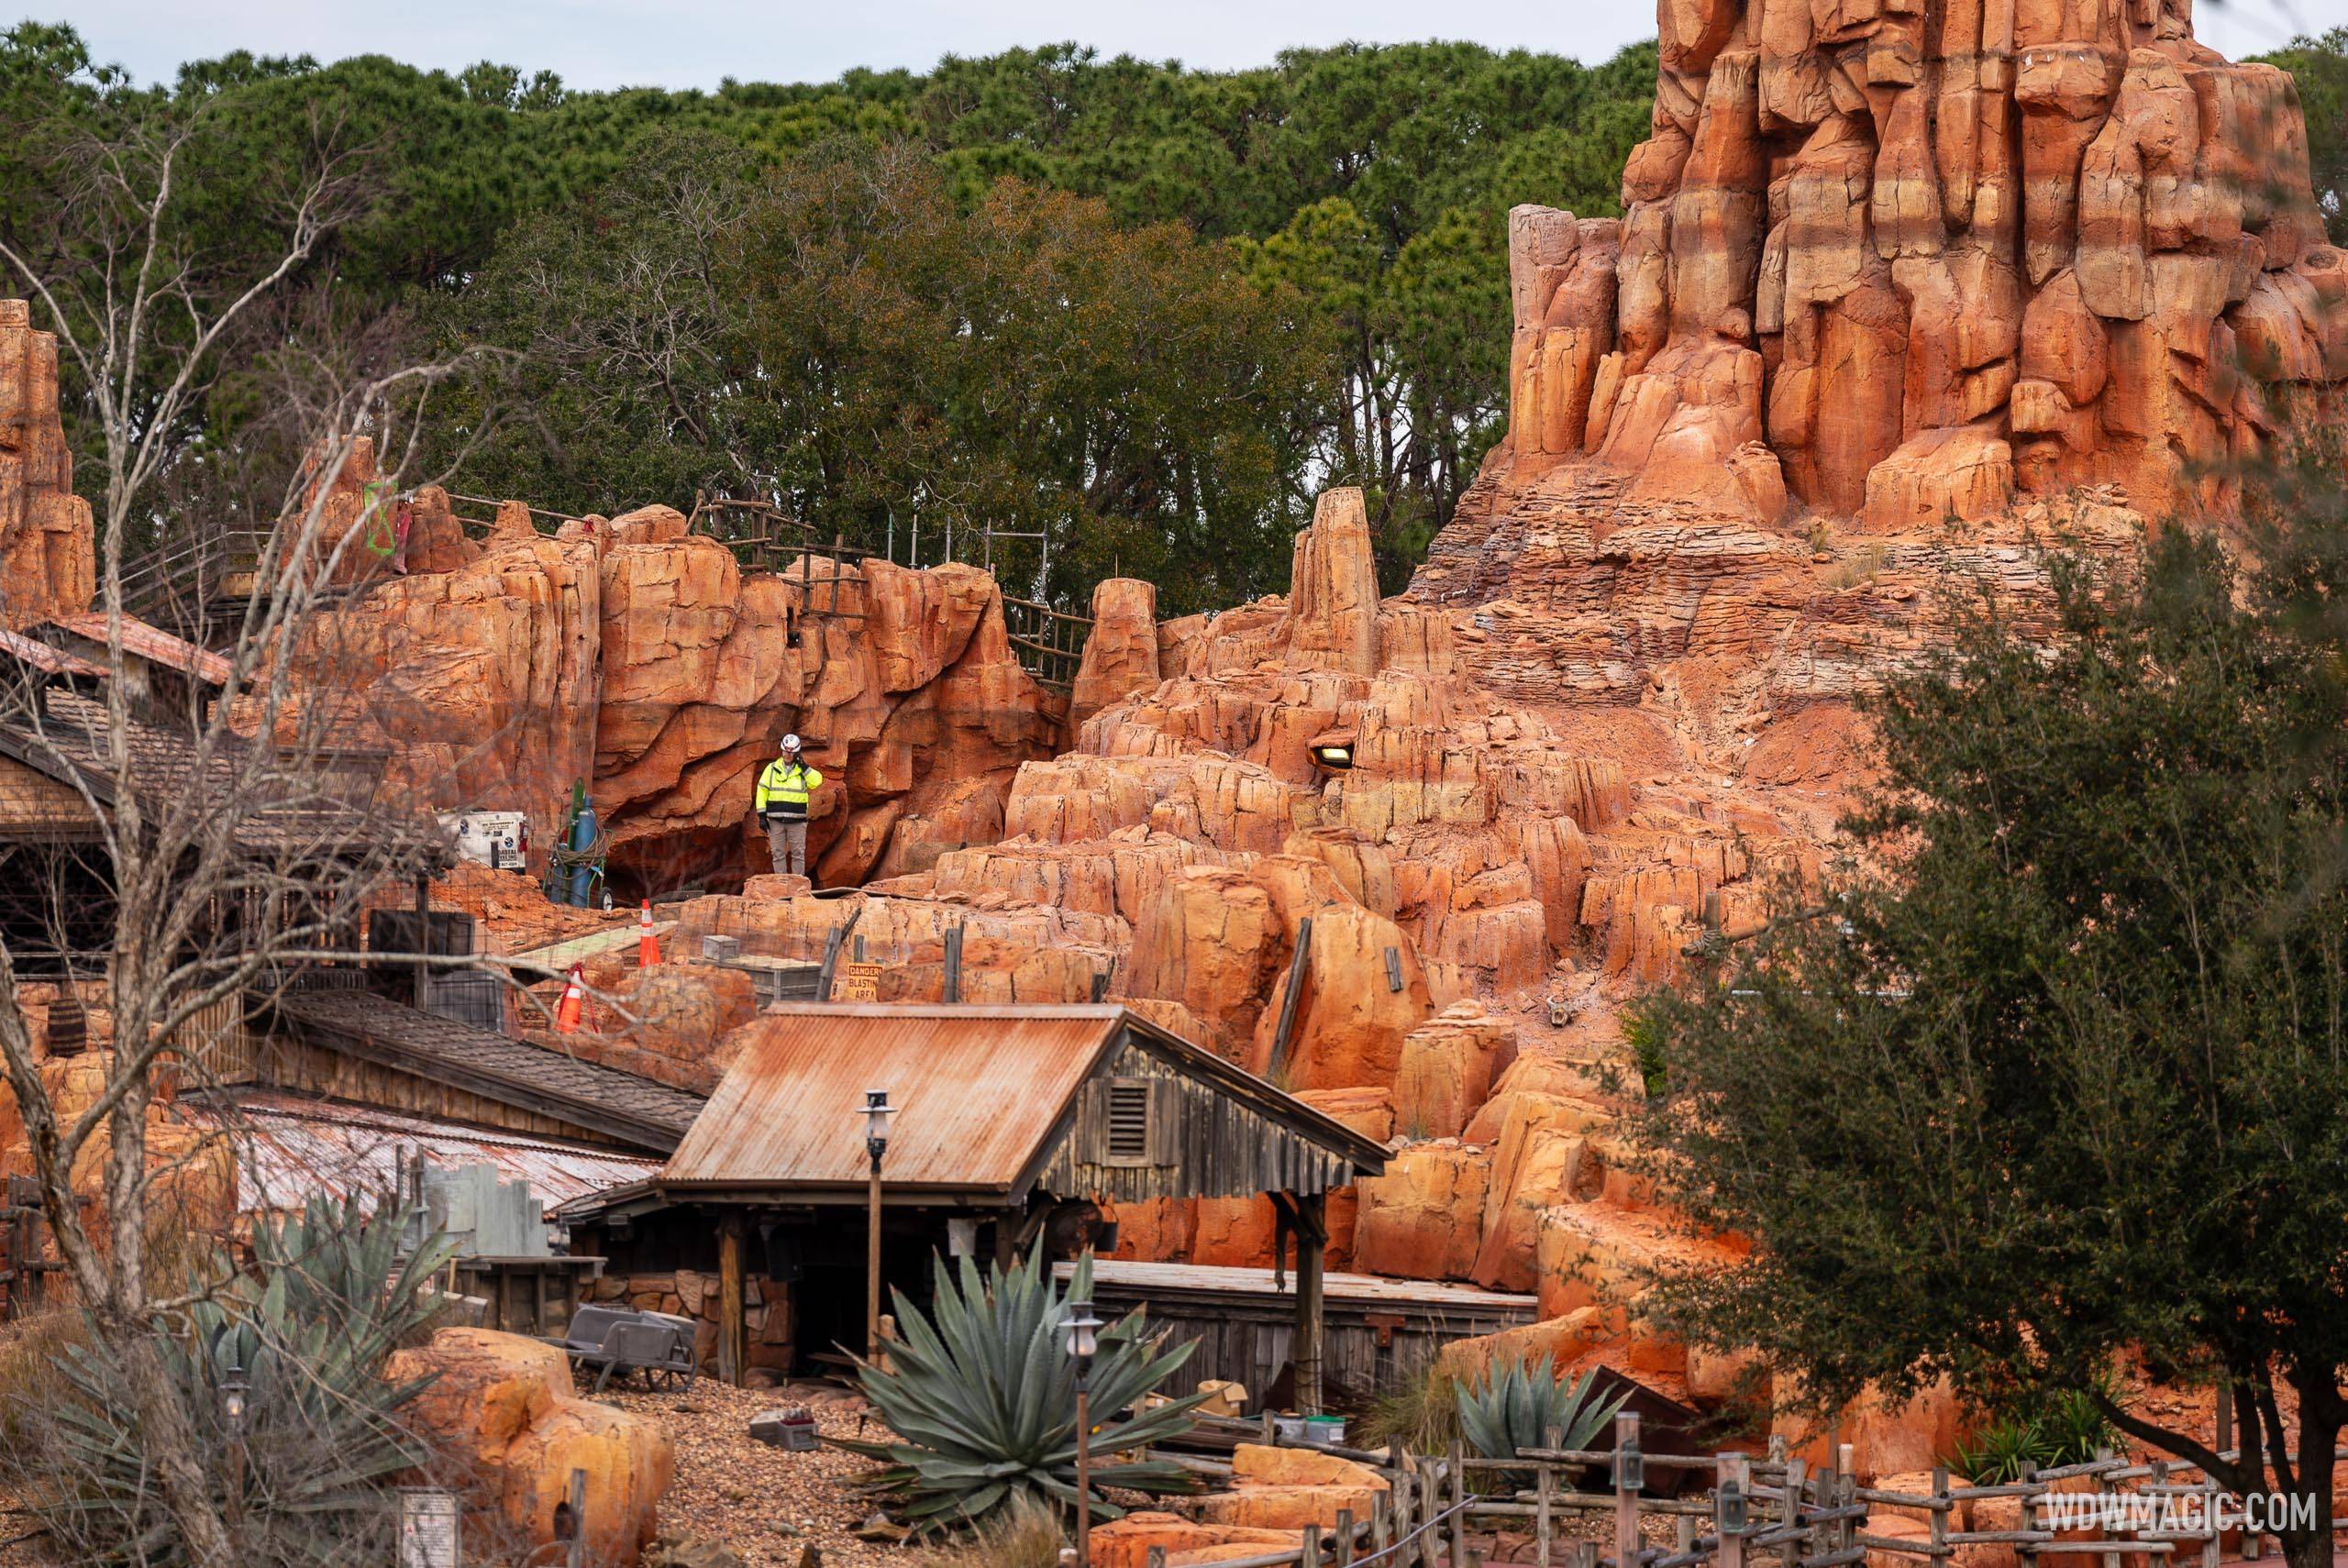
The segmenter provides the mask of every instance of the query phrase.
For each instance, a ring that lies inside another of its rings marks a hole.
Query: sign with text
[[[875,1002],[879,1000],[879,981],[883,966],[877,962],[850,962],[840,963],[836,969],[831,989],[831,1000],[842,1002]]]
[[[460,1568],[459,1508],[455,1494],[437,1488],[404,1488],[400,1489],[397,1568]]]

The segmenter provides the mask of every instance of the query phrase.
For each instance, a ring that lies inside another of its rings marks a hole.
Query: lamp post
[[[881,1164],[887,1143],[888,1123],[892,1112],[885,1089],[868,1089],[858,1114],[866,1119],[866,1147],[869,1158],[868,1313],[868,1360],[877,1365],[881,1354],[880,1324],[881,1312]]]
[[[238,1360],[233,1358],[222,1376],[217,1389],[222,1425],[229,1444],[228,1459],[229,1470],[227,1502],[227,1524],[232,1533],[240,1527],[246,1451],[245,1438],[248,1422],[249,1386],[247,1375]]]
[[[1089,1568],[1090,1438],[1089,1377],[1091,1362],[1097,1349],[1097,1332],[1103,1323],[1093,1316],[1090,1300],[1071,1299],[1064,1305],[1064,1329],[1067,1347],[1075,1369],[1077,1520],[1075,1551],[1076,1568]]]

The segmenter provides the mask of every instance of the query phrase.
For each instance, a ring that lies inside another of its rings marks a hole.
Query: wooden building
[[[1094,1264],[1094,1296],[1102,1317],[1112,1319],[1139,1307],[1153,1328],[1197,1343],[1183,1376],[1227,1379],[1259,1394],[1271,1392],[1294,1355],[1294,1283],[1270,1268],[1100,1259]],[[1537,1319],[1537,1297],[1446,1283],[1333,1273],[1324,1276],[1322,1364],[1324,1393],[1343,1389],[1357,1397],[1408,1383],[1424,1373],[1445,1343],[1530,1324]],[[1064,1277],[1073,1265],[1058,1264]]]
[[[1040,1243],[1058,1253],[1102,1242],[1099,1205],[1159,1198],[1272,1197],[1297,1253],[1293,1341],[1300,1406],[1317,1405],[1326,1193],[1383,1172],[1383,1147],[1233,1065],[1112,1004],[1013,1006],[784,1005],[770,1009],[659,1176],[564,1210],[584,1247],[607,1249],[613,1275],[697,1266],[712,1253],[729,1304],[745,1298],[754,1243],[764,1264],[759,1287],[771,1322],[777,1290],[789,1291],[792,1361],[829,1359],[833,1343],[861,1348],[869,1170],[860,1110],[868,1090],[884,1090],[895,1110],[882,1168],[883,1278],[916,1299],[925,1296],[933,1252],[1019,1253]],[[752,1363],[740,1320],[719,1323],[720,1374],[739,1378]]]

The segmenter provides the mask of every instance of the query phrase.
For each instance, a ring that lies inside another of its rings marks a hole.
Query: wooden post
[[[1153,1545],[1148,1548],[1146,1558],[1146,1568],[1166,1568],[1166,1549],[1161,1545]]]
[[[2221,1456],[2233,1447],[2232,1388],[2230,1383],[2221,1377],[2215,1393],[2215,1431],[2213,1447]]]
[[[1297,1237],[1297,1285],[1294,1351],[1296,1397],[1300,1413],[1310,1417],[1323,1411],[1324,1281],[1326,1240],[1325,1194],[1297,1195],[1292,1198]]]
[[[961,1002],[961,978],[963,939],[963,926],[958,923],[945,933],[945,964],[943,1000],[950,1004]]]
[[[1266,1076],[1277,1081],[1284,1072],[1288,1052],[1308,966],[1312,924],[1310,916],[1300,920],[1296,943]]]
[[[1320,1531],[1317,1525],[1307,1525],[1302,1527],[1299,1556],[1299,1568],[1320,1568]]]
[[[2024,1532],[2036,1531],[2040,1516],[2038,1502],[2044,1490],[2035,1486],[2037,1465],[2024,1463],[2021,1480],[2034,1488],[2021,1497],[2020,1526]],[[2021,1568],[2039,1568],[2040,1558],[2034,1543],[2025,1540],[2018,1545],[2018,1556]]]
[[[719,1293],[717,1333],[718,1376],[721,1382],[737,1386],[744,1386],[747,1378],[747,1348],[745,1266],[744,1260],[745,1222],[739,1210],[729,1210],[721,1221],[719,1235]]]
[[[881,1353],[880,1320],[882,1280],[881,1276],[882,1198],[880,1153],[875,1152],[869,1154],[867,1267],[868,1309],[867,1360],[878,1366]]]
[[[1623,1485],[1619,1456],[1614,1477],[1616,1568],[1638,1568],[1640,1548],[1638,1494]],[[1615,1418],[1615,1439],[1618,1456],[1624,1449],[1638,1447],[1640,1419],[1636,1414],[1622,1413]]]
[[[585,1551],[587,1532],[584,1510],[587,1474],[583,1468],[573,1468],[570,1474],[568,1491],[571,1533],[566,1548],[567,1568],[580,1568],[586,1562]]]
[[[1933,1548],[1933,1568],[1940,1568],[1948,1561],[1946,1537],[1949,1531],[1949,1513],[1952,1508],[1950,1472],[1945,1464],[1935,1466],[1932,1473],[1932,1490],[1934,1506],[1928,1518],[1929,1544]]]
[[[1076,1520],[1075,1561],[1078,1568],[1090,1568],[1090,1399],[1088,1381],[1083,1365],[1080,1361],[1075,1397],[1076,1413]]]
[[[1401,1478],[1397,1475],[1390,1491],[1372,1493],[1370,1522],[1370,1545],[1374,1554],[1383,1554],[1395,1540],[1392,1529],[1393,1505],[1400,1492]]]
[[[1800,1518],[1806,1478],[1806,1463],[1797,1458],[1787,1458],[1782,1480],[1781,1523],[1788,1526],[1795,1525]],[[1788,1539],[1782,1550],[1783,1568],[1798,1568],[1802,1555],[1803,1541],[1798,1536]]]
[[[1391,1500],[1393,1540],[1397,1543],[1392,1568],[1407,1568],[1415,1559],[1415,1542],[1411,1540],[1413,1529],[1414,1461],[1407,1446],[1399,1441],[1390,1443],[1389,1453],[1393,1474],[1390,1496]]]
[[[1752,1479],[1748,1463],[1744,1456],[1722,1453],[1718,1456],[1715,1485],[1723,1487],[1733,1482],[1745,1496],[1748,1521],[1750,1518]],[[1717,1568],[1744,1568],[1744,1536],[1741,1533],[1732,1533],[1722,1521],[1718,1529]],[[1940,1564],[1934,1563],[1932,1568],[1941,1568]]]
[[[1536,1466],[1535,1537],[1535,1568],[1550,1568],[1553,1548],[1553,1512],[1554,1468],[1545,1461]],[[1550,1447],[1555,1448],[1556,1429],[1552,1429]]]
[[[1451,1447],[1449,1463],[1452,1485],[1452,1510],[1450,1523],[1450,1562],[1453,1568],[1463,1568],[1467,1561],[1466,1543],[1467,1523],[1465,1505],[1468,1497],[1464,1444],[1456,1439]]]
[[[1348,1568],[1354,1557],[1355,1519],[1351,1508],[1339,1508],[1335,1515],[1335,1535],[1334,1546],[1334,1568]]]

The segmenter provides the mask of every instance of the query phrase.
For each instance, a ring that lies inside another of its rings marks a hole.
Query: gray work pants
[[[774,874],[804,875],[807,830],[808,824],[805,819],[777,818],[769,818],[766,827]]]

